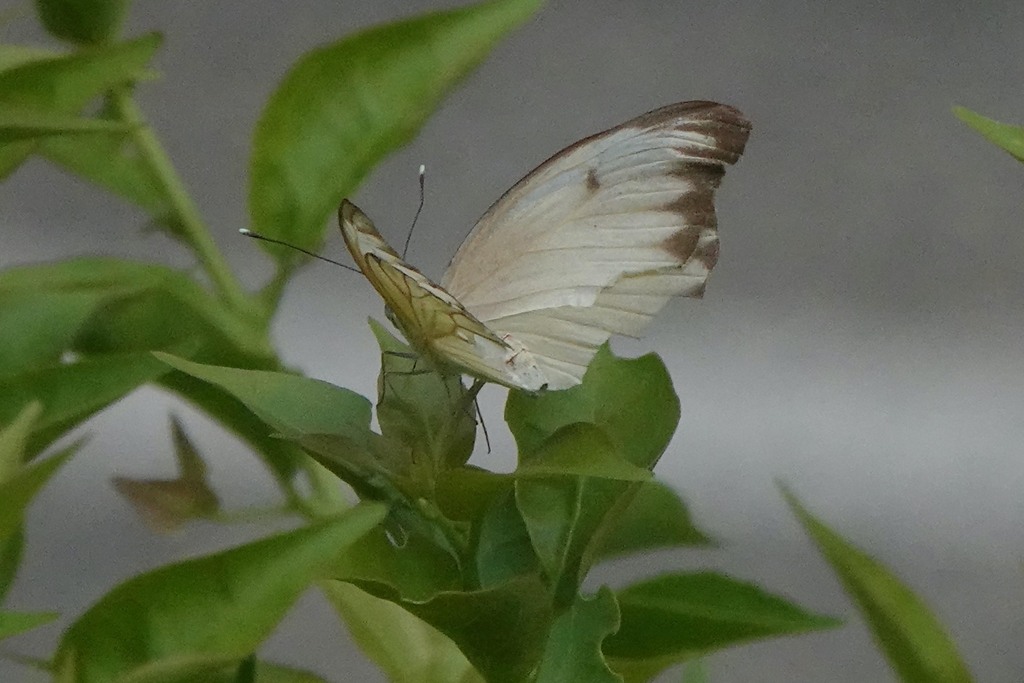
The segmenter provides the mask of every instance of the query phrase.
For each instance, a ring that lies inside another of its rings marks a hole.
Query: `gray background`
[[[812,609],[850,617],[841,631],[739,647],[709,658],[712,681],[886,681],[892,677],[839,586],[783,505],[772,480],[788,482],[812,509],[896,571],[934,606],[981,682],[1024,679],[1022,575],[1024,353],[1021,166],[954,120],[949,107],[960,103],[1002,120],[1024,122],[1021,97],[1024,5],[1016,0],[974,3],[854,3],[554,2],[508,41],[450,98],[413,145],[385,162],[356,197],[392,242],[401,240],[416,204],[415,167],[429,165],[427,209],[414,237],[409,259],[436,277],[477,216],[516,179],[564,144],[654,107],[681,99],[717,99],[742,108],[755,125],[746,155],[725,181],[719,200],[723,255],[703,302],[673,301],[641,342],[618,340],[620,353],[660,352],[673,373],[683,406],[682,425],[658,472],[690,501],[697,520],[723,543],[719,550],[666,553],[598,571],[596,578],[616,583],[668,567],[714,567],[757,582]],[[247,222],[244,199],[250,130],[264,101],[289,64],[308,49],[369,24],[444,5],[440,2],[220,2],[140,2],[131,15],[132,33],[159,27],[168,39],[157,61],[164,79],[140,88],[142,101],[231,261],[254,287],[270,270],[260,251],[234,233]],[[215,484],[229,505],[272,504],[275,495],[260,467],[238,444],[155,390],[143,390],[91,421],[92,442],[43,494],[30,515],[28,555],[11,607],[79,612],[113,585],[140,570],[267,531],[197,527],[171,539],[150,536],[106,484],[110,475],[172,475],[165,414],[180,412],[211,459]],[[0,188],[2,266],[92,252],[188,265],[187,255],[160,236],[138,236],[145,220],[137,211],[35,161]],[[316,376],[367,393],[373,391],[375,350],[364,320],[382,307],[359,275],[315,265],[293,281],[274,330],[284,358]],[[351,648],[320,596],[309,594],[266,646],[277,659],[313,666],[333,680],[380,680],[370,665]],[[513,456],[499,417],[503,391],[489,390],[482,405],[497,446],[485,463],[510,468]],[[53,628],[20,640],[20,649],[45,655],[58,631]],[[4,28],[7,41],[35,38],[30,20]],[[24,672],[0,663],[0,680],[18,680]],[[326,250],[343,253],[333,234]]]

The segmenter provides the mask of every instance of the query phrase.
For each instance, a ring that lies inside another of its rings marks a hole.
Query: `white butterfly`
[[[526,391],[564,389],[579,384],[596,349],[613,334],[638,336],[672,296],[702,296],[708,275],[718,259],[717,225],[713,197],[727,165],[735,163],[743,152],[751,126],[735,108],[711,102],[693,101],[669,105],[582,140],[555,154],[517,183],[485,213],[458,250],[439,286],[400,258],[359,209],[345,199],[338,211],[342,235],[359,267],[386,302],[391,318],[413,346],[444,371],[454,371]]]

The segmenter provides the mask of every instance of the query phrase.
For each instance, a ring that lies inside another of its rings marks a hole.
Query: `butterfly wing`
[[[700,100],[669,105],[578,142],[550,158],[516,184],[485,213],[456,254],[440,284],[476,318],[505,339],[521,344],[540,368],[552,390],[577,385],[596,349],[613,334],[638,336],[667,301],[674,296],[702,296],[707,277],[718,258],[717,222],[713,200],[726,166],[736,162],[744,150],[751,124],[735,108]]]
[[[500,337],[466,310],[458,300],[406,262],[385,242],[368,217],[351,202],[344,200],[339,209],[339,224],[346,245],[360,269],[386,303],[391,318],[411,345],[432,361],[439,369],[452,368],[485,380],[516,388],[535,390],[541,388],[545,380],[529,357],[518,353],[518,348]]]

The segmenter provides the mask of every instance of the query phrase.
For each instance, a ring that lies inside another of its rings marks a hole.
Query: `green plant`
[[[258,661],[254,652],[300,593],[316,583],[367,654],[395,681],[640,681],[704,653],[748,640],[834,627],[836,620],[811,614],[754,586],[713,572],[670,572],[617,590],[580,591],[588,570],[602,559],[661,547],[704,545],[708,538],[692,525],[684,501],[650,474],[680,419],[678,401],[664,367],[654,355],[626,361],[603,349],[578,388],[534,396],[511,392],[505,415],[518,447],[516,472],[501,475],[469,465],[477,429],[463,385],[450,377],[412,371],[408,348],[380,326],[371,325],[383,353],[377,416],[380,432],[370,430],[372,403],[353,392],[299,375],[283,365],[267,333],[284,288],[303,261],[291,252],[268,248],[276,267],[265,288],[248,293],[228,268],[166,153],[132,96],[152,78],[148,65],[161,40],[155,35],[122,41],[119,27],[129,4],[122,0],[37,0],[38,15],[50,33],[73,44],[67,53],[0,44],[0,178],[36,154],[145,209],[157,224],[193,252],[207,282],[158,264],[94,258],[15,267],[0,273],[0,565],[0,598],[11,587],[24,542],[21,518],[34,495],[79,448],[77,442],[45,458],[41,455],[78,424],[145,383],[159,385],[204,411],[246,442],[274,476],[284,499],[282,514],[301,515],[306,523],[290,532],[137,576],[108,593],[64,630],[52,661],[43,664],[61,681],[317,681],[314,675]],[[434,107],[503,35],[531,17],[537,0],[497,0],[373,28],[311,52],[298,62],[267,104],[254,135],[249,187],[251,227],[310,250],[320,246],[327,217],[385,155],[411,139]],[[173,482],[118,480],[118,486],[155,524],[167,528],[221,513],[183,426],[173,423],[181,476]],[[796,509],[838,568],[860,557]],[[0,611],[0,638],[24,632],[56,616]],[[889,629],[902,632],[903,606],[884,613]],[[860,572],[847,583],[873,585],[872,572]],[[342,494],[339,479],[356,493],[355,504]],[[911,659],[921,646],[911,638],[905,652]]]

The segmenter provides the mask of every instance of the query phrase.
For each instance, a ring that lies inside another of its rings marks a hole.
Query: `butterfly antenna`
[[[356,268],[351,266],[329,258],[295,245],[288,242],[265,236],[245,228],[240,228],[239,233],[245,236],[270,243],[284,246],[302,253],[313,258],[335,265],[354,272],[361,272]]]
[[[425,201],[425,165],[421,164],[419,168],[419,204],[413,220],[404,243],[402,254],[403,261],[406,257],[413,231],[420,215],[424,207]]]

